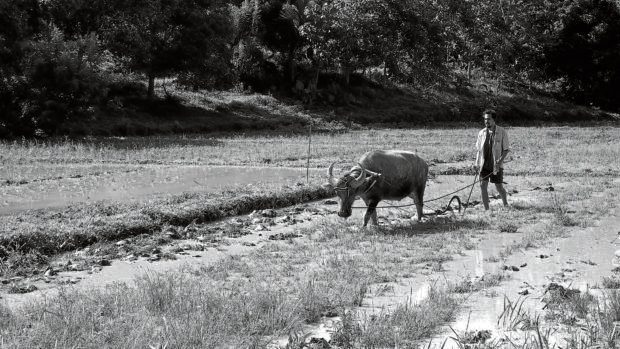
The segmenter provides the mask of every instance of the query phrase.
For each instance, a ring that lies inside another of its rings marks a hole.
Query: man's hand
[[[475,165],[474,163],[473,168],[475,172],[479,172],[479,167],[476,163]]]
[[[502,162],[498,160],[498,161],[495,162],[494,171],[493,169],[493,174],[497,174],[501,168],[501,166]]]

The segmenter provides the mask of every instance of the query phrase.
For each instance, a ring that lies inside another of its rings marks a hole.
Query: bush
[[[103,101],[107,94],[106,83],[102,69],[107,57],[101,49],[97,38],[94,34],[74,40],[65,40],[62,32],[51,24],[39,37],[29,43],[25,63],[24,72],[25,78],[29,87],[29,91],[21,108],[21,112],[24,118],[28,120],[41,132],[48,134],[53,134],[63,122],[72,119],[86,117],[93,114],[96,106]]]
[[[34,134],[35,127],[31,119],[24,118],[22,111],[22,106],[24,102],[24,98],[28,91],[26,82],[23,79],[14,77],[16,78],[0,79],[0,112],[0,138],[10,138],[30,135]]]
[[[248,40],[247,44],[239,45],[233,61],[233,63],[239,75],[239,81],[246,85],[247,87],[251,87],[254,91],[261,92],[267,91],[272,85],[277,85],[281,78],[281,74],[274,63],[265,60],[263,53],[259,47]]]
[[[617,63],[620,59],[620,10],[617,4],[609,0],[584,0],[575,2],[562,22],[562,27],[557,38],[547,49],[547,69],[551,76],[561,79],[564,92],[575,101],[582,104],[592,104],[607,108],[618,110],[620,103],[617,92],[620,88],[620,76],[617,69]]]

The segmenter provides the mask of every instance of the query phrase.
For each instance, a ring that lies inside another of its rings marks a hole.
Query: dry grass
[[[308,140],[307,135],[237,136],[211,136],[189,135],[182,136],[137,137],[76,140],[22,141],[0,142],[0,151],[3,166],[0,170],[0,181],[14,183],[61,177],[66,178],[91,174],[103,171],[117,172],[138,169],[141,164],[172,164],[258,166],[284,166],[305,167]],[[597,176],[618,175],[620,170],[615,160],[620,156],[620,139],[617,128],[557,128],[527,128],[516,127],[508,129],[512,142],[513,151],[506,166],[511,175]],[[312,135],[311,167],[326,167],[334,160],[352,165],[363,152],[376,149],[402,149],[415,151],[426,160],[439,163],[438,169],[449,166],[471,166],[475,156],[474,145],[478,128],[459,129],[376,130]],[[546,137],[547,132],[560,132],[561,138]]]

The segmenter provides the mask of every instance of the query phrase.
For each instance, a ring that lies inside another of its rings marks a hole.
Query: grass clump
[[[604,288],[609,289],[620,289],[620,278],[616,277],[617,276],[614,276],[610,277],[603,277],[601,282],[601,286]]]
[[[384,312],[377,315],[359,315],[360,319],[356,319],[352,311],[342,316],[342,322],[338,327],[332,338],[332,343],[342,348],[384,348],[411,347],[418,341],[431,335],[438,326],[447,322],[453,318],[459,300],[446,292],[432,287],[427,298],[416,304],[409,301],[399,305],[390,313]]]
[[[590,292],[580,292],[579,290],[567,288],[557,284],[551,283],[546,290],[543,302],[546,303],[545,308],[547,312],[546,319],[555,319],[565,324],[572,325],[576,323],[578,319],[585,319],[588,314],[592,311],[597,302],[596,298]]]
[[[500,222],[498,227],[500,231],[500,232],[511,233],[516,233],[519,227],[518,225],[513,222],[504,220]]]
[[[266,336],[285,333],[299,324],[297,305],[288,295],[276,288],[257,285],[236,290],[225,290],[219,288],[209,280],[169,273],[165,274],[150,274],[138,279],[135,288],[119,283],[106,288],[79,292],[65,289],[56,297],[45,302],[32,305],[23,313],[9,315],[11,321],[2,325],[3,341],[16,348],[53,347],[79,347],[83,348],[160,346],[177,348],[216,347],[242,347],[267,345]]]
[[[466,278],[459,282],[450,285],[449,288],[450,292],[457,293],[469,293],[476,292],[492,287],[499,285],[503,281],[507,280],[510,276],[504,273],[487,273],[478,278],[474,279]]]

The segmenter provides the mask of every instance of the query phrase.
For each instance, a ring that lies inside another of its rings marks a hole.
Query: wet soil
[[[440,271],[431,269],[395,283],[373,285],[359,312],[384,312],[404,302],[420,300],[425,297],[430,286],[446,280],[458,281],[469,278],[474,282],[489,274],[503,274],[507,276],[499,285],[471,294],[450,326],[458,331],[473,330],[488,330],[495,334],[498,330],[497,320],[503,309],[504,296],[512,299],[527,296],[525,306],[533,312],[540,311],[542,294],[550,282],[583,289],[593,287],[606,275],[611,275],[615,266],[614,251],[620,248],[620,241],[616,240],[620,223],[620,213],[616,211],[599,222],[598,226],[588,228],[568,227],[566,237],[552,239],[542,247],[516,251],[508,257],[491,262],[488,257],[497,256],[500,250],[536,229],[545,229],[544,221],[513,232],[480,235],[476,250],[465,251],[442,265]],[[203,226],[189,226],[177,231],[162,234],[174,235],[155,253],[143,255],[129,254],[120,259],[110,260],[109,266],[98,266],[76,271],[59,271],[52,277],[41,276],[18,282],[34,286],[36,290],[23,294],[9,293],[8,285],[0,286],[0,297],[7,306],[14,308],[33,300],[54,295],[62,287],[89,289],[120,281],[129,282],[142,273],[175,270],[184,266],[210,265],[227,256],[247,253],[269,240],[304,239],[298,233],[302,229],[323,221],[333,219],[338,208],[332,199],[279,210],[266,210],[216,223],[227,225],[217,229],[214,224]],[[512,199],[526,200],[538,195],[544,195],[543,190],[551,185],[546,178],[520,178],[513,178],[507,187]],[[471,176],[439,176],[429,183],[426,194],[429,200],[470,184]],[[321,323],[308,326],[308,338],[317,337],[328,339],[335,323],[339,321],[338,317],[324,319]],[[492,215],[500,209],[500,200],[492,200],[492,212],[486,212],[478,205],[468,208],[466,215],[473,217]],[[89,251],[79,251],[62,257],[60,263],[66,263],[67,259],[76,258]],[[381,224],[399,224],[391,221],[388,214],[383,214],[379,212]],[[351,219],[361,222],[364,210],[355,210]],[[436,338],[444,338],[453,333],[445,326]],[[225,228],[236,227],[239,234],[222,234]],[[173,260],[164,260],[163,255],[174,255]],[[464,202],[467,197],[468,191],[460,193]],[[471,199],[478,200],[477,189]],[[398,204],[410,204],[410,198]],[[413,216],[414,208],[410,206],[409,211]],[[437,206],[447,203],[439,200]]]

